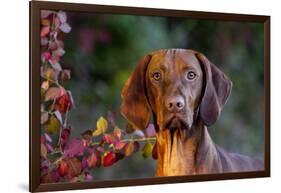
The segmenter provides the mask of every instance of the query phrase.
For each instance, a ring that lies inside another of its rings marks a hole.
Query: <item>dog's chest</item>
[[[175,130],[172,137],[169,130],[163,130],[165,131],[160,131],[157,135],[158,159],[156,175],[159,176],[168,176],[189,175],[194,174],[195,170],[195,162],[194,164],[196,147],[195,143],[195,139],[193,138],[186,139],[182,130]]]

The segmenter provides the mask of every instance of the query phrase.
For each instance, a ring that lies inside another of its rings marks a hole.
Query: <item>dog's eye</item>
[[[193,80],[196,76],[197,75],[193,72],[191,71],[187,73],[187,79],[189,80]]]
[[[154,72],[153,74],[153,78],[158,81],[159,80],[161,79],[161,73],[159,72]]]

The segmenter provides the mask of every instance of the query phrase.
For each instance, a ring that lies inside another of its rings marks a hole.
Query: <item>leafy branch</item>
[[[60,63],[61,57],[65,54],[63,38],[65,33],[69,33],[71,28],[67,21],[67,16],[65,12],[61,11],[55,11],[41,10],[41,70],[40,74],[41,78],[41,176],[41,183],[91,181],[93,178],[91,174],[97,167],[108,167],[116,163],[124,158],[132,155],[140,150],[144,158],[151,156],[157,160],[157,145],[151,143],[155,141],[155,131],[152,123],[147,127],[145,131],[125,129],[120,129],[115,121],[115,113],[109,111],[106,117],[100,116],[94,128],[83,132],[80,138],[71,138],[71,132],[73,128],[69,125],[68,112],[74,108],[74,101],[70,90],[68,90],[62,85],[71,78],[71,71],[67,69],[63,69]],[[141,149],[141,143],[144,143]]]

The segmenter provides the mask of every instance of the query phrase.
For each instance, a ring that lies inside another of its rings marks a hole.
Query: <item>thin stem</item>
[[[136,141],[140,142],[152,140],[153,141],[157,140],[156,139],[156,137],[147,137],[149,138],[144,138],[130,139],[124,139],[120,141],[123,142],[127,142]],[[90,144],[94,145],[98,145],[101,143],[99,142],[95,142]]]
[[[140,138],[132,139],[128,139],[120,140],[124,142],[136,141],[140,142],[145,141],[154,140],[152,141],[156,140],[156,137],[149,137],[145,138]]]
[[[70,106],[70,104],[68,104],[67,109],[65,115],[64,119],[65,117],[63,125],[65,129],[67,127],[68,115],[69,110]]]

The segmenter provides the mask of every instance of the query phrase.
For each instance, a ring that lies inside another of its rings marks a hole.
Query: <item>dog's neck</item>
[[[207,130],[206,126],[202,125],[204,124],[200,122],[193,126],[192,130],[187,134],[184,133],[184,130],[178,129],[171,134],[171,131],[168,129],[160,129],[157,134],[157,143],[158,155],[156,176],[171,176],[188,175],[197,174],[212,173],[212,171],[220,171],[221,167],[219,157],[215,145],[211,139]]]

